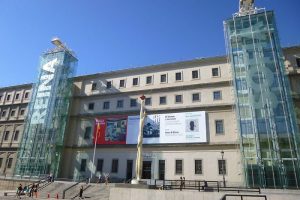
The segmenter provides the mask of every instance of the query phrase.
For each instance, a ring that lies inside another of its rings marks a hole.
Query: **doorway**
[[[164,180],[165,178],[165,160],[159,160],[159,175],[158,173],[159,177],[159,180]]]
[[[151,161],[143,161],[143,168],[142,175],[142,179],[151,179]]]
[[[131,180],[132,178],[132,172],[133,164],[133,160],[127,160],[127,165],[126,176],[126,180]]]

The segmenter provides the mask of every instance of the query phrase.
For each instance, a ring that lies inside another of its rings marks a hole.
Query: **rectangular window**
[[[97,162],[97,166],[96,171],[101,172],[102,172],[103,168],[103,159],[98,159]]]
[[[130,99],[130,107],[136,107],[137,105],[137,99]]]
[[[118,100],[117,103],[117,108],[123,108],[124,104],[124,100]]]
[[[145,97],[145,105],[151,105],[152,104],[152,100],[151,97],[147,97],[146,99]]]
[[[198,70],[194,70],[193,72],[192,70],[192,78],[194,79],[198,79],[199,78],[199,74]]]
[[[93,91],[97,89],[97,83],[92,83],[92,89],[91,90]]]
[[[6,100],[9,101],[10,99],[10,95],[7,95],[7,96]]]
[[[125,80],[123,79],[124,80],[120,80],[119,86],[120,88],[125,87]]]
[[[6,115],[6,111],[2,111],[1,117],[5,117]]]
[[[296,61],[297,67],[300,67],[300,58],[296,58]]]
[[[164,97],[160,97],[160,105],[162,105],[166,104],[166,96],[162,96]]]
[[[88,110],[94,110],[94,103],[89,103],[88,106]]]
[[[85,159],[81,159],[80,171],[83,172],[87,171],[86,170],[86,164],[87,160]]]
[[[15,99],[18,100],[19,98],[19,93],[17,93]]]
[[[221,100],[222,99],[222,95],[221,91],[214,91],[213,94],[213,100]]]
[[[8,161],[7,168],[11,168],[12,167],[13,159],[14,158],[9,158]]]
[[[113,158],[112,163],[111,173],[118,173],[118,159],[114,159]]]
[[[202,160],[195,160],[195,174],[202,174]]]
[[[152,76],[147,76],[146,79],[146,84],[152,84]]]
[[[167,75],[166,74],[162,74],[160,77],[160,82],[162,83],[166,83],[167,81]]]
[[[29,96],[29,92],[26,92],[25,94],[25,98],[26,100]]]
[[[13,140],[16,141],[18,140],[19,132],[19,130],[16,130],[14,136]]]
[[[10,116],[13,117],[15,116],[15,110],[12,110]]]
[[[108,101],[104,102],[103,103],[103,109],[106,110],[110,108],[110,102]]]
[[[183,160],[176,160],[175,163],[175,174],[182,174],[183,172]]]
[[[20,111],[20,115],[23,116],[25,112],[25,109],[21,109]]]
[[[218,77],[219,75],[219,68],[212,68],[212,76],[214,77]]]
[[[107,81],[106,86],[107,89],[110,89],[112,86],[112,82],[111,81]]]
[[[8,140],[9,136],[9,131],[5,131],[4,138],[5,141]]]
[[[200,93],[193,93],[192,96],[192,101],[200,101]]]
[[[0,101],[2,101],[2,95],[0,95]]]
[[[0,169],[2,167],[3,159],[4,158],[0,158]]]
[[[224,127],[223,120],[215,120],[215,124],[216,134],[224,134]]]
[[[138,78],[133,78],[133,86],[137,86],[138,84]]]
[[[175,103],[182,103],[182,95],[175,95]]]
[[[226,161],[224,160],[218,160],[218,167],[219,175],[227,174],[226,173]]]
[[[90,139],[92,128],[93,127],[86,127],[85,130],[84,135],[84,139]]]
[[[181,81],[182,79],[182,73],[181,72],[177,72],[175,75],[176,82],[177,81]]]

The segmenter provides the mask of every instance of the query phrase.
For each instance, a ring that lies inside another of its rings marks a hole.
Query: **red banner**
[[[127,126],[127,116],[111,116],[109,117],[102,117],[98,119],[97,118],[95,119],[94,138],[94,143],[99,144],[126,144]]]

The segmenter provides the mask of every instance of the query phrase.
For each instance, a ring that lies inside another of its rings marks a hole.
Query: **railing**
[[[221,185],[219,181],[214,181],[194,180],[154,180],[154,186],[151,181],[149,185],[153,185],[155,189],[161,189],[166,190],[177,189],[181,190],[185,189],[203,191],[218,191],[216,192],[224,191],[239,192],[237,193],[244,192],[251,192],[260,194],[262,189],[258,188],[237,187],[221,187]]]
[[[71,198],[71,200],[73,200],[80,195],[79,194],[78,192],[74,197]],[[91,185],[89,185],[83,189],[83,191],[87,190],[90,186],[91,188]]]
[[[265,195],[259,195],[243,194],[226,194],[220,199],[222,200],[226,200],[228,196],[229,197],[240,197],[241,199],[242,200],[243,200],[243,197],[247,197],[247,199],[249,198],[253,198],[257,199],[258,198],[264,198],[262,199],[267,200],[267,196]]]
[[[63,190],[62,199],[65,199],[66,192],[68,191],[79,184],[86,181],[84,178],[83,180],[81,180],[77,182],[69,187]]]

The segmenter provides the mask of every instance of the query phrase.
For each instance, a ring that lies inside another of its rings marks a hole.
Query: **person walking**
[[[180,191],[182,191],[183,183],[183,179],[184,178],[180,177]]]
[[[17,189],[17,195],[21,200],[21,194],[23,189],[22,184],[19,184],[19,187]]]
[[[80,189],[79,194],[79,198],[82,199],[83,197],[83,186],[81,186]]]

